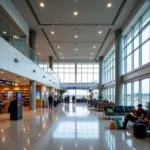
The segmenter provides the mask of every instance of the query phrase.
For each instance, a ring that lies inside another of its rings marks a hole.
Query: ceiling
[[[29,85],[29,83],[30,79],[20,76],[19,76],[15,74],[2,69],[0,69],[0,80],[4,80],[14,82],[16,82],[20,85]],[[36,84],[39,85],[43,85],[37,82]]]
[[[20,12],[23,17],[29,25],[31,29],[37,30],[37,53],[41,53],[40,57],[48,61],[48,56],[52,55],[55,60],[67,59],[68,60],[96,60],[99,56],[103,56],[109,46],[114,38],[114,34],[115,30],[120,29],[124,24],[131,12],[135,7],[139,0],[92,0],[64,0],[66,1],[58,0],[12,0],[15,5]],[[74,16],[73,14],[74,10],[78,12],[78,16]],[[112,7],[108,8],[107,6],[108,2],[112,4]],[[41,2],[45,3],[45,7],[40,7]],[[53,36],[50,31],[54,31],[55,33]],[[79,38],[74,38],[76,34]],[[99,30],[103,33],[98,34]],[[78,43],[78,46],[74,45]]]

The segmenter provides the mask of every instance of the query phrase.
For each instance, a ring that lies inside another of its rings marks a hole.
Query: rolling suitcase
[[[133,127],[133,133],[135,137],[141,139],[145,138],[146,134],[146,126],[143,124],[139,123],[135,123]]]

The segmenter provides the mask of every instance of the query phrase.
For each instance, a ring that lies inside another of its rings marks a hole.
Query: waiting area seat
[[[107,117],[107,115],[110,119],[110,116],[117,115],[125,115],[132,112],[132,109],[136,108],[133,106],[104,106],[104,110],[103,113],[104,111],[104,116]]]

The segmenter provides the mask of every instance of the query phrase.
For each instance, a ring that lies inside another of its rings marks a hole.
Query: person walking
[[[72,99],[73,103],[75,103],[75,96],[73,94]]]
[[[52,109],[53,97],[52,98],[51,93],[48,99],[49,101],[49,110],[51,108]]]

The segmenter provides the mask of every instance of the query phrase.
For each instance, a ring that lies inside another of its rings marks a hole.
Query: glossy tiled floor
[[[150,138],[148,138],[141,140],[134,138],[132,133],[132,129],[130,127],[127,131],[123,131],[117,130],[113,131],[109,129],[109,120],[104,120],[101,113],[96,111],[90,110],[88,109],[86,104],[71,104],[69,105],[61,104],[57,107],[52,110],[46,109],[38,109],[37,112],[27,112],[29,111],[24,112],[24,119],[19,121],[9,121],[9,115],[0,115],[0,150],[150,150]]]

